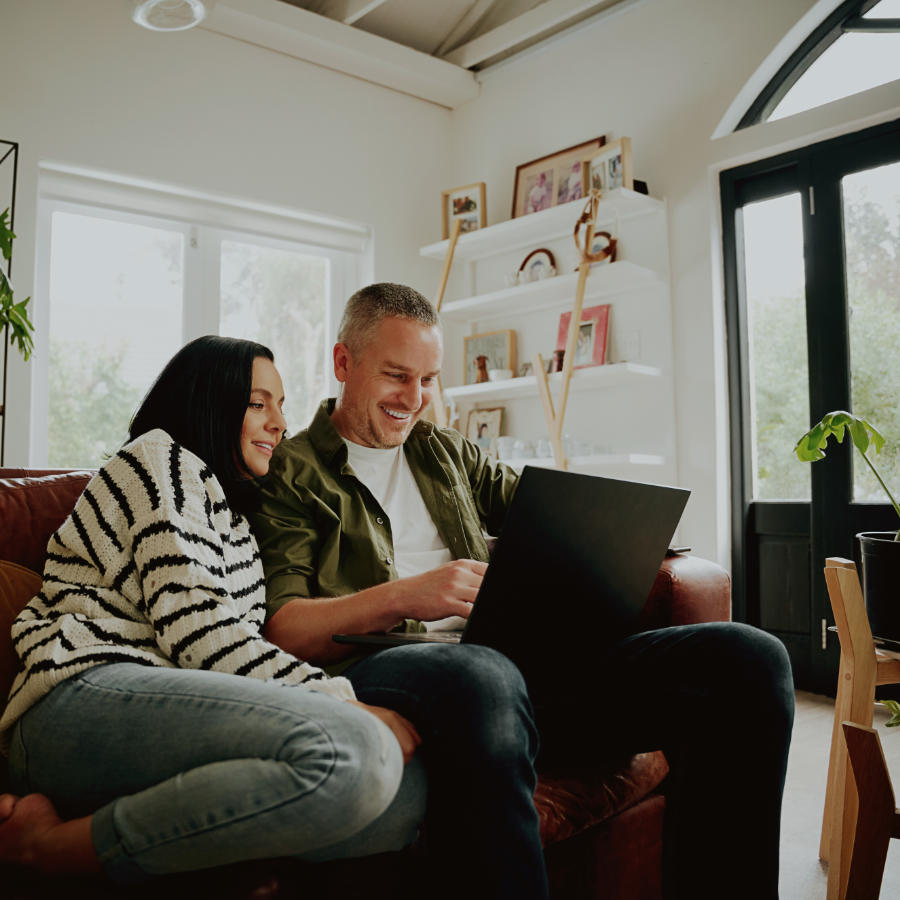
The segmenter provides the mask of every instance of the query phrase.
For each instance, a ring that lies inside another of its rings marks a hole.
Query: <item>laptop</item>
[[[690,494],[686,489],[527,466],[519,479],[502,529],[472,609],[462,632],[333,634],[336,642],[375,646],[395,646],[420,642],[467,642],[490,646],[513,659],[525,677],[554,663],[557,646],[568,660],[575,654],[595,652],[638,630],[639,618]]]

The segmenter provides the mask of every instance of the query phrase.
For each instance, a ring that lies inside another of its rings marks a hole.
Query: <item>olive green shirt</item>
[[[377,500],[355,474],[348,460],[347,447],[330,419],[335,403],[333,399],[322,402],[309,428],[284,441],[276,448],[256,513],[251,516],[267,579],[267,614],[269,618],[293,597],[344,596],[397,578],[390,521]],[[498,535],[518,478],[514,470],[487,457],[481,449],[453,429],[442,429],[422,420],[415,425],[403,447],[412,472],[433,522],[454,558],[489,560],[485,534]]]

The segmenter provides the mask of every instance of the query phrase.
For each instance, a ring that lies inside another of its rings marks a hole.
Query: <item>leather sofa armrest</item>
[[[729,621],[731,617],[731,579],[729,573],[716,563],[699,557],[677,554],[663,560],[640,619],[641,628],[645,630],[676,625],[715,621]]]

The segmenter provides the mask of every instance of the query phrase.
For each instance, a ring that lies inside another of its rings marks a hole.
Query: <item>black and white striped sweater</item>
[[[206,669],[313,688],[349,700],[355,695],[345,678],[329,678],[321,670],[297,659],[261,637],[265,608],[265,584],[257,543],[245,518],[230,511],[221,485],[201,459],[174,442],[164,431],[154,430],[136,439],[106,463],[88,485],[71,514],[49,541],[42,589],[15,620],[11,634],[21,665],[0,724],[2,734],[30,707],[60,682],[79,672],[104,663],[127,661],[155,666]]]

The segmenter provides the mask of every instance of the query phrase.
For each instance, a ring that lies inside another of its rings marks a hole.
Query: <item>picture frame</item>
[[[584,191],[583,163],[592,157],[605,144],[605,138],[601,136],[520,165],[516,169],[511,217],[515,218],[582,198]]]
[[[501,435],[504,410],[503,406],[483,409],[473,408],[468,414],[466,426],[466,435],[467,439],[478,445],[484,452],[492,455],[495,451],[495,441]]]
[[[596,306],[585,308],[582,311],[572,368],[577,369],[605,364],[611,304],[602,304]],[[560,316],[556,350],[565,351],[567,344],[572,311],[566,311]]]
[[[489,369],[510,369],[516,372],[516,332],[512,330],[497,330],[464,337],[463,384],[478,384],[478,357],[486,357],[481,366],[485,372]]]
[[[532,251],[525,257],[518,270],[518,283],[521,284],[541,280],[556,274],[556,260],[551,250],[544,248],[539,248]]]
[[[460,233],[466,233],[486,227],[486,186],[483,181],[473,184],[442,191],[442,239],[449,238],[451,225],[456,219],[462,222]]]
[[[629,189],[634,189],[631,155],[631,139],[625,137],[605,145],[584,164],[583,192],[586,194],[592,190],[598,190],[604,193],[622,187]]]

